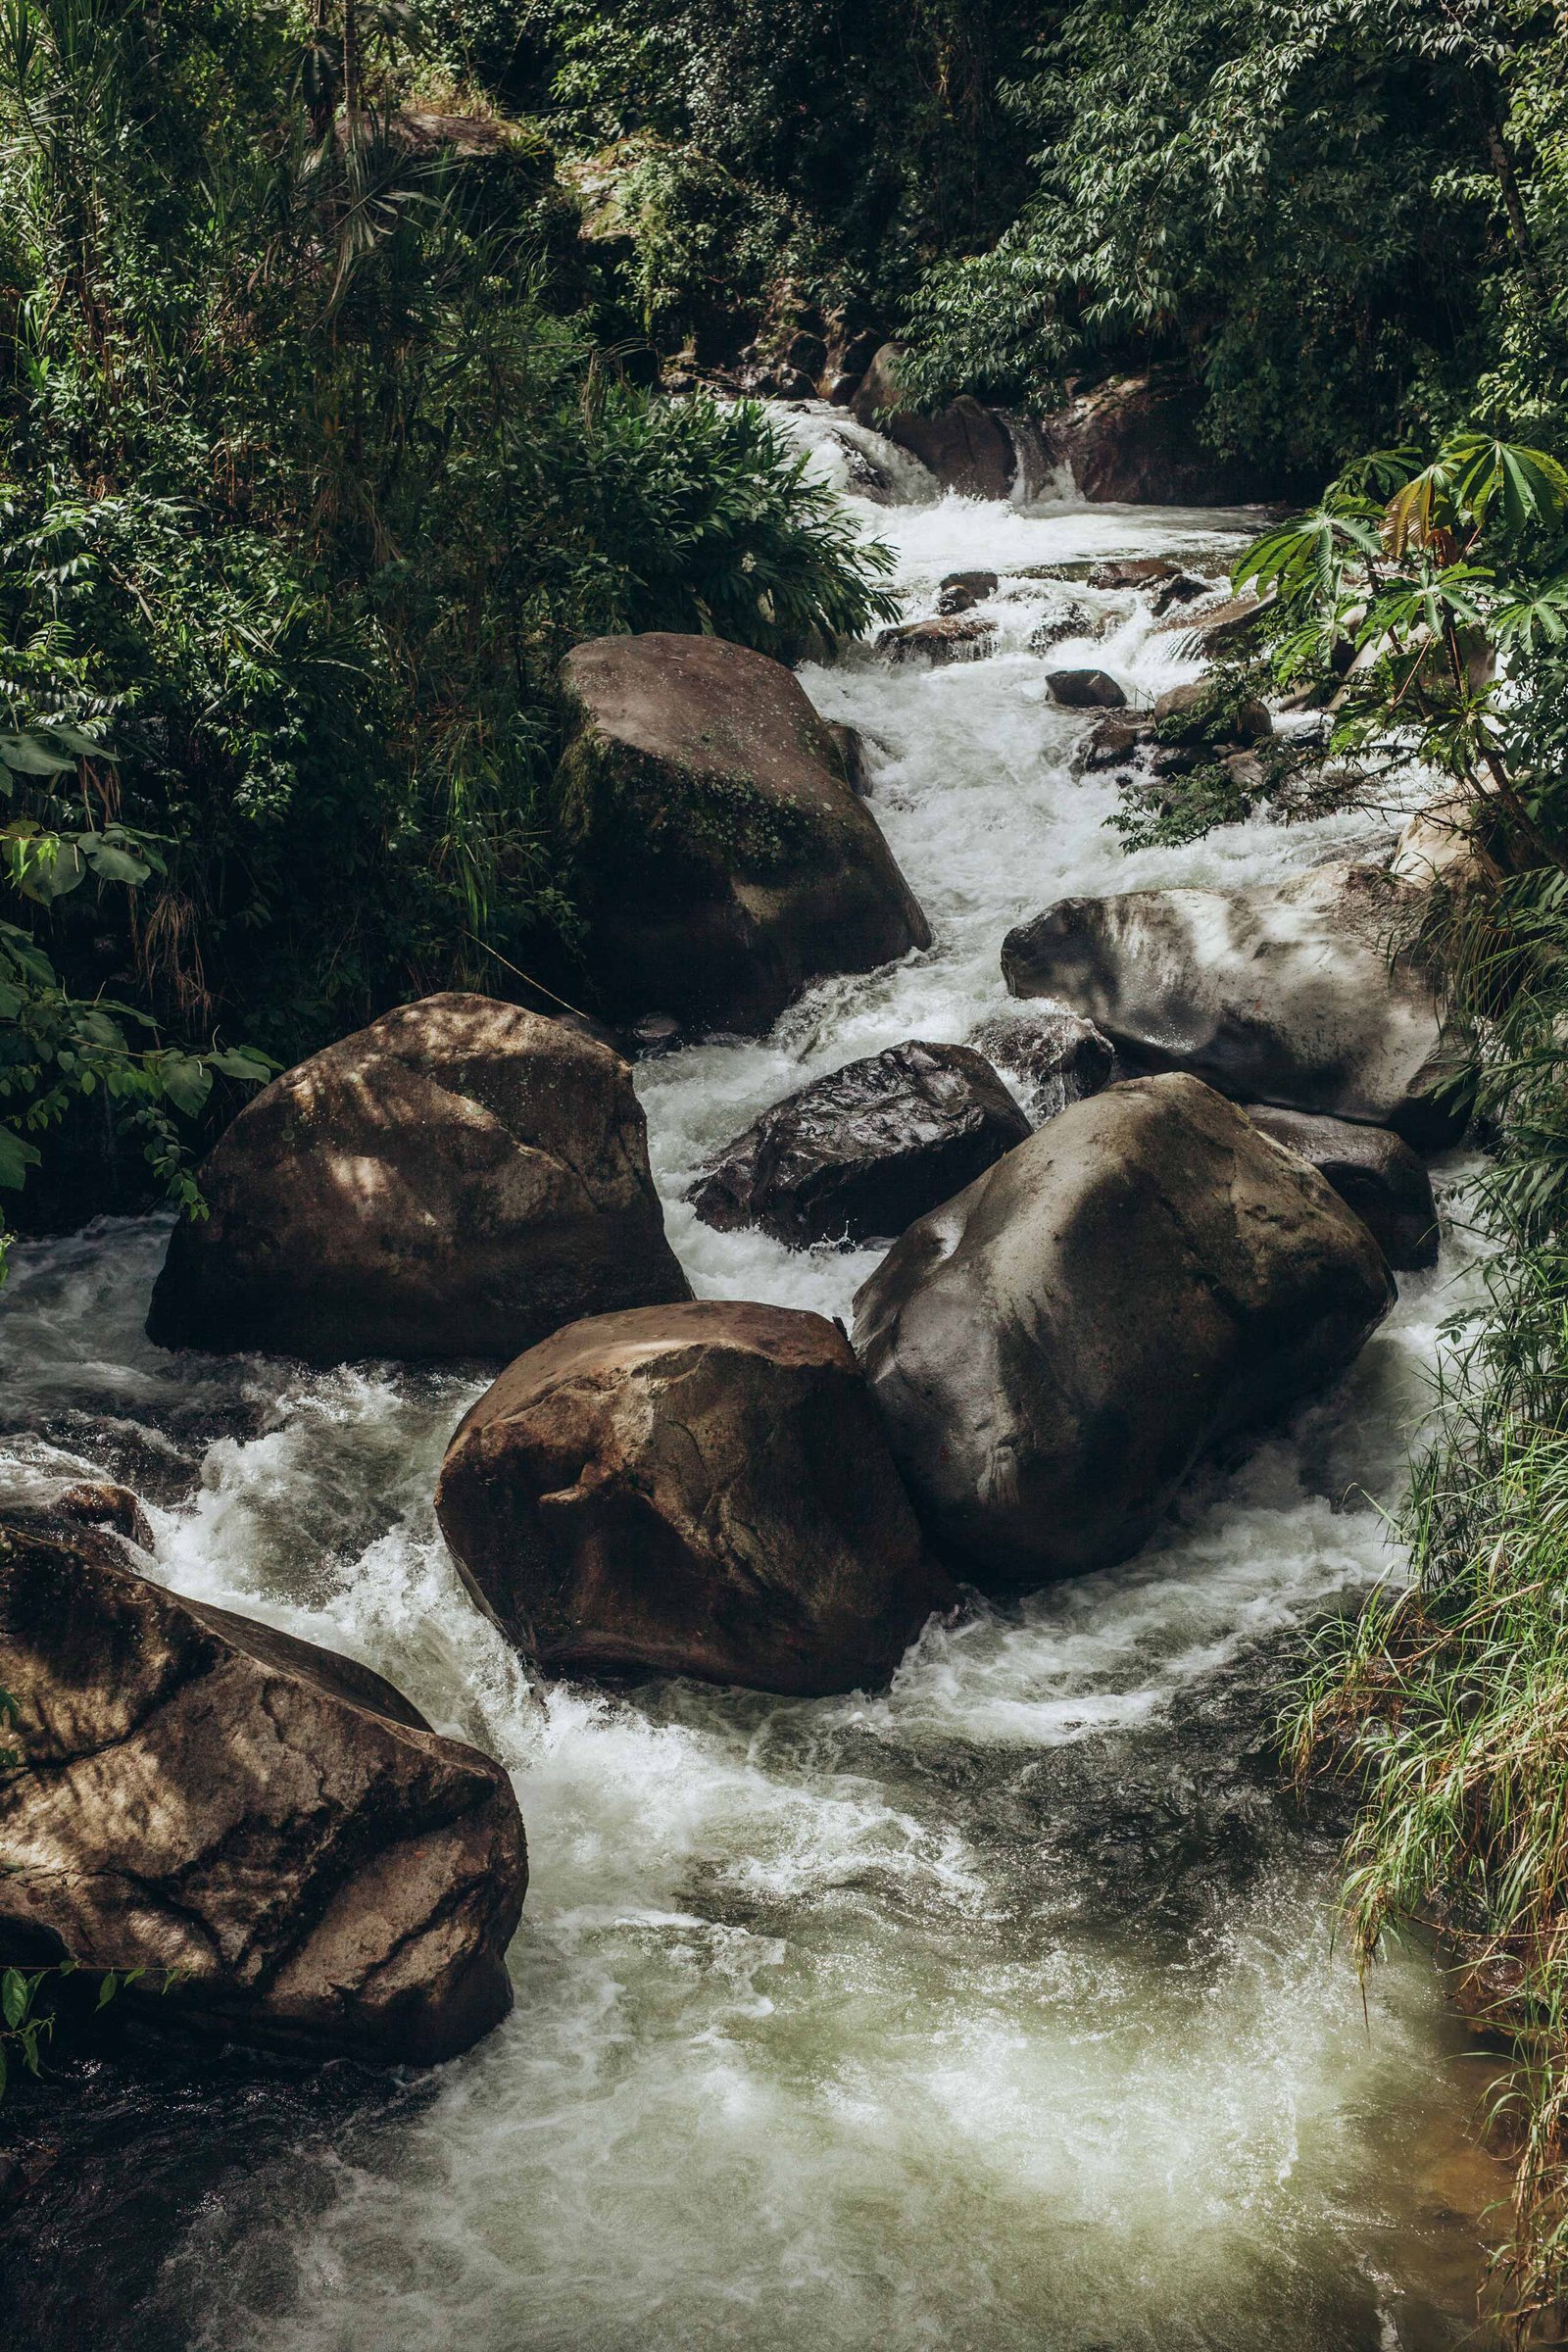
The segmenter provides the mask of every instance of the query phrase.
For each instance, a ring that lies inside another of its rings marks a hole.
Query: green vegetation
[[[854,633],[883,610],[874,569],[758,411],[651,399],[607,361],[579,267],[558,256],[561,195],[538,137],[477,115],[459,137],[432,135],[416,103],[422,64],[395,16],[315,27],[282,9],[175,0],[153,13],[104,0],[8,0],[0,24],[0,781],[8,796],[9,926],[0,934],[0,1183],[14,1187],[59,1124],[82,1141],[81,1096],[110,1101],[166,1180],[188,1188],[185,1146],[215,1075],[230,1090],[408,997],[442,985],[492,985],[512,966],[571,970],[573,879],[552,808],[557,661],[575,638],[629,628],[708,630],[792,657],[812,631]]]

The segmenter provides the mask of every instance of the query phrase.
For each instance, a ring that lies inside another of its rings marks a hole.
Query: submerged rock
[[[949,573],[939,584],[938,612],[945,616],[959,614],[995,595],[1000,585],[999,574],[992,570],[977,569]]]
[[[730,1146],[690,1196],[700,1217],[723,1231],[754,1224],[789,1244],[890,1237],[972,1180],[1031,1132],[1030,1123],[988,1061],[970,1048],[910,1042],[858,1061],[812,1083],[770,1108]]]
[[[1055,1115],[1070,1103],[1102,1091],[1111,1081],[1115,1061],[1114,1049],[1092,1022],[1060,1005],[992,1015],[972,1036],[970,1043],[1004,1070],[1015,1073],[1026,1085],[1037,1121]]]
[[[1122,710],[1128,700],[1121,686],[1104,670],[1097,668],[1060,668],[1048,673],[1047,684],[1054,701],[1062,707],[1076,709]]]
[[[704,1301],[579,1322],[518,1359],[474,1406],[451,1442],[437,1492],[436,1514],[466,1580],[512,1637],[553,1674],[646,1669],[803,1695],[884,1684],[929,1614],[950,1604],[952,1587],[928,1557],[852,1350],[839,1328],[814,1314],[747,1303]]]
[[[930,618],[880,630],[874,648],[899,662],[919,657],[941,664],[984,659],[992,650],[998,627],[994,619],[980,614],[971,614],[961,611],[949,617]]]
[[[1305,1161],[1273,1146],[1243,1113],[1195,1079],[1177,1075],[1132,1081],[1070,1106],[962,1194],[911,1227],[857,1296],[855,1337],[902,1471],[933,1537],[982,1584],[1035,1582],[1114,1562],[1143,1544],[1196,1460],[1221,1438],[1270,1417],[1348,1363],[1393,1300],[1393,1282],[1369,1231]]]
[[[159,1346],[276,1351],[322,1363],[381,1354],[414,1359],[509,1355],[580,1313],[690,1296],[667,1240],[648,1162],[645,1122],[626,1064],[607,1048],[548,1018],[482,997],[448,993],[400,1008],[305,1061],[262,1091],[227,1129],[199,1172],[209,1215],[177,1225],[154,1291],[147,1330]]]
[[[586,851],[583,902],[591,936],[590,959],[600,993],[632,1011],[657,1004],[688,1025],[755,1032],[765,1028],[809,981],[826,973],[866,970],[930,942],[930,931],[873,818],[847,783],[839,752],[797,680],[782,664],[715,638],[658,633],[594,640],[574,648],[561,677],[578,715],[562,770],[566,830]]]
[[[1426,1268],[1437,1262],[1441,1237],[1431,1179],[1421,1160],[1406,1143],[1387,1129],[1259,1104],[1246,1106],[1254,1124],[1274,1140],[1313,1164],[1372,1232],[1390,1265],[1397,1270]]]
[[[1420,892],[1369,866],[1335,862],[1272,883],[1232,890],[1168,889],[1064,900],[1006,935],[1003,968],[1012,995],[1058,999],[1095,1021],[1121,1051],[1141,1057],[1145,1066],[1187,1069],[1231,1097],[1386,1126],[1422,1149],[1453,1139],[1465,1122],[1449,1092],[1455,1064],[1427,976],[1398,943],[1413,930]]]
[[[220,2037],[424,2065],[456,2055],[506,2016],[513,1997],[504,1956],[519,1916],[527,1879],[523,1829],[508,1776],[478,1751],[434,1734],[396,1690],[364,1667],[232,1613],[175,1596],[141,1576],[123,1541],[98,1530],[53,1535],[15,1521],[0,1525],[0,1621],[5,1627],[5,1682],[20,1709],[12,1740],[23,1760],[0,1775],[0,1960],[29,1962],[69,1955],[89,1971],[146,1969],[162,2015]]]
[[[1140,749],[1154,742],[1152,720],[1141,715],[1114,713],[1099,721],[1092,730],[1079,757],[1081,772],[1092,773],[1120,767],[1129,763]]]

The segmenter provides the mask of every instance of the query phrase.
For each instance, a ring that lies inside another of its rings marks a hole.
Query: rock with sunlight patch
[[[125,1540],[100,1529],[58,1530],[0,1521],[0,1607],[7,1686],[19,1710],[9,1740],[21,1760],[0,1774],[0,1962],[36,1966],[70,1956],[87,1970],[147,1971],[134,1992],[153,2018],[215,2036],[312,2053],[428,2065],[460,2053],[506,2016],[513,1997],[505,1958],[528,1883],[523,1828],[508,1775],[476,1750],[433,1733],[394,1689],[366,1668],[228,1611],[178,1597],[144,1578]]]
[[[910,1042],[847,1065],[774,1104],[728,1148],[689,1196],[704,1221],[723,1231],[756,1225],[788,1245],[891,1237],[968,1183],[1032,1132],[1030,1122],[985,1057],[967,1047]]]
[[[378,1355],[417,1359],[510,1356],[579,1314],[685,1298],[689,1289],[667,1242],[650,1171],[644,1119],[626,1064],[611,1049],[549,1018],[479,996],[448,993],[402,1007],[305,1061],[262,1091],[225,1132],[199,1173],[209,1215],[177,1226],[154,1292],[147,1329],[160,1346],[276,1351],[322,1363]]]
[[[1389,1127],[1418,1148],[1434,1148],[1462,1132],[1466,1111],[1451,1090],[1459,1060],[1443,1028],[1431,983],[1408,948],[1423,904],[1420,890],[1370,866],[1333,862],[1275,882],[1229,890],[1176,888],[1063,900],[1005,936],[1002,967],[1012,995],[1058,999],[1094,1021],[1124,1054],[1146,1067],[1188,1070],[1231,1097]]]
[[[577,723],[563,763],[564,822],[585,853],[583,875],[591,966],[599,996],[626,1012],[657,1004],[696,1027],[760,1032],[815,977],[867,970],[930,943],[930,931],[874,819],[847,781],[841,753],[794,675],[775,661],[716,638],[658,633],[594,640],[572,649],[561,673]]]
[[[888,342],[878,349],[851,405],[858,422],[878,431],[924,464],[943,485],[966,497],[1000,500],[1009,497],[1017,470],[1017,453],[1011,432],[1002,415],[965,394],[939,410],[921,411],[905,404],[899,381],[900,345]]]
[[[1277,1413],[1348,1364],[1393,1301],[1393,1284],[1373,1236],[1310,1165],[1271,1142],[1240,1111],[1194,1078],[1172,1074],[1123,1083],[1066,1109],[963,1193],[910,1228],[857,1296],[855,1338],[901,1467],[935,1541],[981,1584],[1027,1585],[1117,1561],[1144,1543],[1195,1462],[1219,1440]]]
[[[1440,1229],[1431,1179],[1419,1156],[1407,1144],[1388,1129],[1251,1103],[1248,1113],[1262,1131],[1314,1165],[1369,1228],[1392,1267],[1400,1270],[1426,1268],[1436,1263],[1440,1245]]]
[[[928,1616],[954,1599],[948,1580],[929,1558],[853,1352],[839,1327],[812,1313],[743,1302],[703,1301],[578,1322],[518,1359],[468,1413],[448,1449],[435,1502],[442,1529],[470,1586],[512,1638],[550,1674],[661,1671],[798,1695],[883,1685]]]

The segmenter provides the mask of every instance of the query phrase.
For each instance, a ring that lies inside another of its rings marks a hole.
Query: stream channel
[[[73,1464],[122,1476],[148,1497],[167,1582],[358,1656],[514,1772],[532,1854],[512,2018],[465,2060],[403,2082],[140,2054],[76,2069],[50,2107],[19,2103],[37,2185],[0,2250],[11,2342],[99,2352],[1386,2352],[1467,2341],[1499,2170],[1474,2144],[1485,2076],[1422,1954],[1394,1955],[1362,1989],[1333,1932],[1336,1820],[1306,1816],[1281,1784],[1272,1726],[1313,1622],[1401,1568],[1371,1497],[1396,1497],[1457,1265],[1399,1278],[1399,1304],[1347,1379],[1241,1460],[1207,1470],[1135,1561],[929,1629],[887,1692],[807,1702],[659,1681],[617,1694],[529,1682],[463,1590],[435,1530],[430,1498],[445,1444],[484,1375],[160,1354],[140,1329],[168,1224],[155,1218],[19,1249],[0,1317],[7,1486]],[[825,410],[785,416],[860,522],[895,546],[907,616],[932,613],[942,574],[980,565],[1002,574],[991,657],[939,668],[859,649],[801,676],[820,710],[868,736],[872,808],[931,922],[935,945],[889,969],[818,984],[760,1041],[707,1042],[638,1068],[670,1236],[698,1292],[848,1313],[875,1251],[803,1251],[700,1225],[682,1196],[707,1156],[806,1079],[907,1038],[960,1042],[1005,1000],[998,955],[1006,927],[1064,895],[1181,881],[1247,882],[1382,844],[1365,817],[1222,830],[1192,849],[1121,854],[1112,784],[1070,767],[1091,716],[1051,705],[1049,666],[1102,663],[1140,701],[1197,672],[1140,597],[1029,576],[1065,560],[1171,553],[1218,579],[1255,515],[943,497],[915,464]],[[1032,634],[1077,606],[1102,634],[1031,652]]]

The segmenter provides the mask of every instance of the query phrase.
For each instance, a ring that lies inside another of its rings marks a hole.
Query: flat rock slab
[[[1274,1415],[1348,1364],[1393,1301],[1393,1283],[1373,1237],[1310,1165],[1265,1138],[1246,1115],[1195,1079],[1174,1074],[1125,1083],[1068,1107],[961,1195],[911,1227],[856,1297],[854,1335],[902,1470],[935,1543],[983,1586],[1025,1586],[1116,1561],[1146,1541],[1195,1462],[1219,1440]]]
[[[842,753],[794,675],[778,662],[716,638],[652,633],[588,641],[570,651],[560,676],[576,723],[561,768],[563,824],[583,858],[582,905],[589,928],[589,965],[601,1000],[635,1015],[656,1004],[691,1028],[760,1032],[812,980],[829,973],[865,971],[930,942],[930,930],[873,818],[846,778]]]
[[[1430,1175],[1415,1152],[1396,1135],[1387,1129],[1258,1104],[1246,1106],[1254,1124],[1275,1141],[1296,1152],[1314,1165],[1373,1233],[1390,1265],[1396,1270],[1423,1269],[1436,1263],[1440,1248],[1440,1225]]]
[[[580,1313],[687,1297],[690,1291],[667,1241],[648,1162],[645,1122],[627,1065],[606,1046],[556,1021],[480,996],[446,994],[409,1004],[318,1054],[266,1088],[229,1126],[199,1172],[209,1215],[177,1225],[153,1295],[147,1329],[160,1346],[278,1351],[322,1364],[377,1354],[416,1359],[510,1356]]]
[[[741,1302],[705,1301],[581,1322],[519,1358],[473,1407],[452,1440],[435,1500],[441,1528],[470,1587],[514,1641],[552,1674],[660,1671],[801,1695],[883,1685],[931,1612],[951,1604],[953,1589],[927,1553],[852,1349],[839,1327],[814,1314]]]
[[[990,1063],[969,1048],[915,1041],[853,1063],[784,1099],[735,1140],[689,1197],[704,1221],[724,1231],[756,1225],[790,1245],[895,1237],[918,1216],[969,1183],[1031,1132],[1031,1124]]]
[[[1014,996],[1058,999],[1094,1021],[1119,1050],[1155,1068],[1184,1068],[1233,1098],[1387,1126],[1419,1148],[1435,1148],[1463,1130],[1464,1112],[1447,1092],[1457,1061],[1441,1024],[1430,981],[1398,944],[1415,930],[1421,893],[1374,867],[1338,863],[1312,868],[1286,881],[1230,891],[1172,889],[1064,900],[1005,936],[1002,968]]]
[[[124,1540],[99,1529],[59,1530],[0,1523],[0,1620],[5,1626],[5,1683],[20,1707],[12,1740],[23,1761],[0,1776],[0,1961],[71,1956],[88,1970],[147,1969],[160,2013],[219,2038],[405,2063],[431,2064],[465,2049],[508,2013],[512,1997],[505,1958],[528,1883],[522,1824],[508,1775],[477,1751],[433,1733],[396,1690],[366,1668],[229,1612],[176,1597],[139,1574]]]

